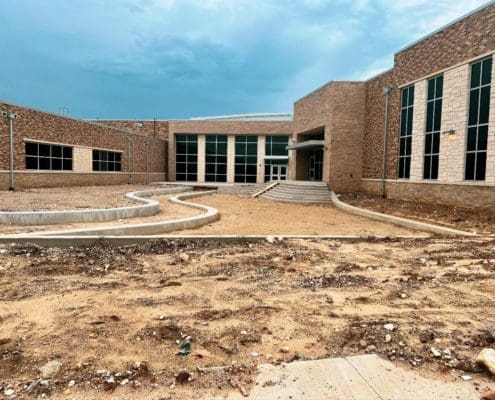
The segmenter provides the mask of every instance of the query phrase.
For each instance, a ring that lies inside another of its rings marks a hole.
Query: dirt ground
[[[93,186],[26,189],[12,192],[6,191],[0,191],[0,211],[26,211],[59,210],[102,208],[122,207],[137,204],[134,202],[124,197],[127,192],[153,189],[155,186],[145,185],[112,185],[108,186]]]
[[[197,229],[192,230],[180,231],[181,234],[202,234],[213,235],[217,234],[262,235],[293,234],[322,235],[328,234],[389,236],[398,235],[412,235],[418,233],[408,229],[351,215],[340,210],[330,205],[304,205],[276,202],[263,199],[234,195],[215,194],[215,195],[196,198],[194,202],[214,207],[220,211],[220,220]]]
[[[366,208],[385,213],[443,225],[463,230],[472,231],[481,234],[495,234],[495,210],[484,210],[468,209],[448,206],[405,201],[388,199],[383,199],[378,196],[374,196],[360,193],[358,194],[343,194],[341,198],[343,201],[356,206]]]
[[[224,395],[233,390],[250,392],[258,364],[289,362],[295,360],[354,355],[375,352],[404,368],[412,368],[420,374],[448,381],[457,380],[466,373],[474,378],[470,382],[482,391],[495,388],[495,380],[473,361],[481,349],[495,346],[495,240],[469,239],[428,239],[412,241],[367,241],[356,243],[343,243],[336,241],[294,241],[258,244],[157,241],[141,246],[115,247],[104,244],[89,248],[64,250],[31,246],[0,246],[0,394],[13,393],[19,398],[34,398],[44,395],[54,399],[197,399],[207,395]]]
[[[202,214],[201,210],[189,208],[178,204],[171,203],[169,199],[171,195],[149,197],[160,202],[160,212],[154,216],[146,217],[124,219],[102,223],[80,223],[49,225],[28,226],[8,225],[4,225],[0,224],[0,234],[7,234],[26,233],[44,231],[56,231],[74,229],[78,229],[111,227],[117,225],[125,225],[156,222],[192,216]]]

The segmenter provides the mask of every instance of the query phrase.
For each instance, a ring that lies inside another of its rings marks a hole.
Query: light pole
[[[14,138],[13,121],[17,118],[17,114],[13,112],[9,111],[1,111],[1,117],[8,119],[9,139],[9,191],[14,191]]]

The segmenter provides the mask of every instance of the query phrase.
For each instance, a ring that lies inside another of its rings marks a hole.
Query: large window
[[[492,65],[492,57],[471,64],[471,75],[468,126],[465,171],[465,180],[484,180],[486,175],[487,146],[488,140],[488,128],[490,100]]]
[[[414,86],[410,86],[403,89],[401,95],[401,120],[400,125],[399,148],[399,154],[398,177],[400,178],[409,179],[410,174],[412,139],[413,111],[414,107]]]
[[[208,182],[227,182],[227,136],[223,135],[206,135],[205,166],[205,180]]]
[[[57,171],[66,170],[72,170],[73,152],[72,147],[51,144],[32,142],[25,142],[25,165],[26,169],[35,170],[53,170]]]
[[[93,171],[109,171],[113,172],[122,170],[121,165],[121,152],[115,152],[95,149],[92,156],[93,158],[92,163],[93,167]]]
[[[176,181],[197,181],[197,158],[198,150],[197,135],[176,135]]]
[[[258,136],[236,136],[235,143],[235,183],[256,183],[257,179],[257,148]]]
[[[424,158],[424,170],[423,175],[424,179],[438,179],[440,143],[441,118],[442,110],[443,82],[443,75],[428,79],[427,107],[425,139]]]

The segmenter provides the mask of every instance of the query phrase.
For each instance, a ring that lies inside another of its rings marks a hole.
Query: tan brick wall
[[[331,82],[295,103],[294,110],[294,131],[293,140],[298,142],[298,134],[324,129],[325,141],[323,167],[323,180],[327,182],[333,190],[359,190],[362,173],[363,136],[365,112],[366,84],[361,82]],[[300,179],[303,174],[304,165],[302,159],[296,155],[297,151],[291,151],[290,174],[291,179]]]
[[[92,121],[106,126],[118,128],[126,130],[133,132],[164,139],[168,137],[169,127],[169,121],[159,120],[154,121],[152,120],[103,120],[99,119],[97,120],[92,120]]]
[[[467,208],[490,209],[492,210],[495,206],[495,185],[467,184],[469,183],[457,184],[450,184],[423,182],[417,182],[399,181],[386,181],[387,198],[454,206]],[[364,179],[362,182],[362,191],[369,193],[379,195],[381,186],[380,180],[370,180]]]
[[[461,66],[444,72],[444,85],[442,115],[442,132],[454,130],[455,134],[441,134],[439,165],[439,181],[452,183],[457,182],[462,182],[464,179],[464,172],[468,115],[468,99],[470,67],[468,63]]]
[[[163,139],[150,137],[85,121],[60,116],[10,104],[0,103],[0,110],[9,110],[18,114],[18,118],[14,122],[14,170],[23,172],[25,168],[25,139],[89,148],[110,149],[122,152],[122,171],[127,173],[129,164],[128,151],[128,137],[131,136],[131,172],[144,174],[146,170],[146,148],[145,141],[148,141],[148,172],[157,174],[164,177],[166,170],[166,143]],[[71,176],[70,172],[36,175],[39,179],[47,179],[52,181],[39,183],[34,180],[25,179],[26,185],[31,183],[40,186],[72,185],[75,180],[78,185],[84,184],[81,178],[87,178],[89,184],[98,184],[99,173],[94,173],[95,177],[88,178],[91,174],[78,174],[77,178]],[[8,131],[7,119],[0,118],[0,172],[9,170]],[[86,168],[76,162],[74,168]],[[0,189],[8,189],[8,185],[2,185]]]

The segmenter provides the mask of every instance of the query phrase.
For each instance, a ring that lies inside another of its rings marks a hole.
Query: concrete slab
[[[202,400],[218,400],[222,399],[235,400],[245,399],[258,400],[409,400],[431,399],[454,400],[474,400],[479,399],[479,394],[469,382],[461,382],[447,383],[424,378],[410,371],[401,369],[375,355],[364,355],[354,357],[304,361],[277,366],[267,364],[259,366],[259,374],[251,393],[246,398],[239,393],[232,393],[224,397],[209,397]]]

